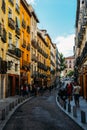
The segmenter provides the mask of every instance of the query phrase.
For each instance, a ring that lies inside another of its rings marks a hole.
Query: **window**
[[[6,9],[5,0],[2,0],[2,7],[1,7],[4,14],[6,11]]]
[[[16,17],[16,28],[17,26],[20,30],[20,19],[19,21],[18,17]]]
[[[69,65],[69,68],[71,68],[71,65]]]
[[[24,60],[24,52],[22,52],[22,60]]]
[[[19,43],[18,45],[19,41],[18,43],[19,39],[17,36],[15,39],[16,43],[14,44],[16,44],[16,48],[19,48]]]
[[[71,63],[71,60],[68,62]]]
[[[22,39],[22,43],[23,45],[24,36],[24,32],[22,32],[22,37],[21,41]]]
[[[8,40],[9,48],[12,43],[12,34],[10,32],[8,35]]]
[[[8,18],[12,18],[12,11],[9,7],[8,11],[9,9],[8,14]]]
[[[21,0],[16,0],[16,4],[19,5],[20,1]]]
[[[1,57],[4,58],[4,51],[5,50],[1,49]]]
[[[15,71],[18,71],[18,64],[15,64]]]

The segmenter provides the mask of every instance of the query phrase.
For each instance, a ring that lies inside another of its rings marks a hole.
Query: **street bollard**
[[[71,105],[72,104],[68,103],[68,111],[70,114],[71,110]]]
[[[3,109],[2,112],[2,120],[5,120],[5,109]]]
[[[64,101],[64,108],[66,111],[66,101]]]
[[[77,110],[76,106],[73,106],[73,116],[76,117],[77,117]]]
[[[82,123],[86,123],[86,113],[85,112],[81,110],[81,121]]]

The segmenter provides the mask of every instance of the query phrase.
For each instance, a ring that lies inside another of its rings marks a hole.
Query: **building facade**
[[[31,47],[30,51],[31,65],[31,87],[36,81],[35,80],[37,79],[35,79],[37,75],[37,64],[38,66],[37,57],[37,25],[39,22],[39,21],[35,12],[31,5],[29,7],[31,14]]]
[[[31,61],[30,54],[31,38],[30,33],[31,29],[30,31],[31,27],[30,29],[31,25],[31,14],[29,8],[29,6],[25,0],[21,0],[20,5],[20,11],[21,13],[20,18],[21,32],[20,39],[21,39],[20,43],[21,55],[22,55],[20,61],[20,85],[26,84],[25,83],[30,85],[31,81],[30,74],[30,67]]]
[[[85,99],[87,99],[87,1],[85,0],[79,0],[77,1],[77,5],[76,20],[76,33],[75,44],[75,48],[74,46],[75,50],[75,76],[76,82],[77,80],[80,84],[82,88],[82,94]]]
[[[6,12],[7,2],[6,4],[5,0],[4,0],[0,2],[0,99],[5,97],[6,95],[6,81],[7,73],[6,75],[7,71],[7,67],[6,54],[7,39],[7,25],[5,24],[6,18]]]
[[[6,11],[6,16],[7,32],[7,42],[6,53],[7,69],[7,83],[6,94],[7,98],[9,96],[13,96],[17,94],[19,94],[20,78],[20,59],[21,55],[20,44],[20,0],[19,1],[15,0],[13,1],[8,1],[6,2],[7,6]]]
[[[74,56],[68,56],[70,57],[65,57],[66,68],[63,72],[65,78],[70,71],[74,71],[74,68],[75,60]]]
[[[3,98],[20,94],[20,86],[26,84],[28,84],[32,90],[33,83],[34,84],[36,84],[40,86],[44,86],[49,87],[53,85],[56,77],[57,75],[58,65],[57,67],[58,58],[55,44],[53,44],[51,38],[47,32],[46,30],[42,30],[38,29],[38,25],[39,21],[35,12],[32,6],[28,4],[26,0],[10,0],[4,1],[6,0],[1,0],[0,5],[0,99]]]

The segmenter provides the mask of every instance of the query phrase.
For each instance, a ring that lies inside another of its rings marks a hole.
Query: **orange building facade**
[[[20,20],[21,30],[21,34],[20,39],[21,39],[20,43],[20,47],[22,55],[21,59],[20,60],[20,84],[24,84],[25,83],[30,84],[31,80],[30,82],[31,78],[30,80],[30,66],[31,62],[30,55],[30,48],[31,44],[30,33],[31,19],[31,14],[29,10],[29,6],[25,0],[21,0],[20,5],[20,13],[21,11]]]

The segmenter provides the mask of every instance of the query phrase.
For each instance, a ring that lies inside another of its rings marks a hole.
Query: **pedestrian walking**
[[[74,87],[73,94],[74,92],[74,100],[76,107],[79,107],[80,106],[79,101],[80,94],[81,88],[79,84],[77,83]]]
[[[23,96],[23,85],[20,85],[20,95]]]
[[[73,87],[71,83],[69,83],[66,85],[67,97],[69,102],[69,104],[72,99],[72,97]]]

